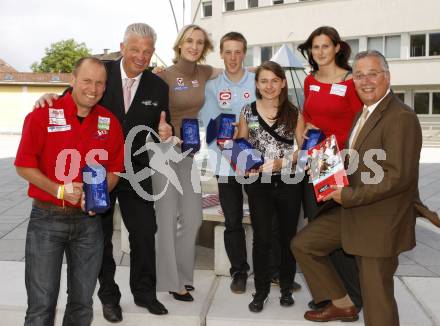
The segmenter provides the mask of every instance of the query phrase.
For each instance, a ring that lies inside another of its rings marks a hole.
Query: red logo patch
[[[219,93],[219,98],[221,101],[230,100],[232,97],[232,95],[230,91],[223,91]]]

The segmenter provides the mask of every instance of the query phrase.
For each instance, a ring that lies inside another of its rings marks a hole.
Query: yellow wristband
[[[64,184],[62,186],[61,184],[58,188],[57,195],[57,199],[63,200],[64,198],[65,187]]]
[[[60,188],[60,199],[63,200],[64,200],[65,187],[64,184],[60,186],[61,190]]]

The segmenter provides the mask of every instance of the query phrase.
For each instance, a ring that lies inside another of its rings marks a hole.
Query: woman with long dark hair
[[[283,163],[296,161],[297,154],[294,150],[294,145],[301,145],[304,123],[299,110],[288,100],[287,83],[284,71],[281,66],[274,62],[268,61],[256,68],[256,91],[257,101],[245,106],[242,110],[238,130],[238,137],[247,139],[263,156],[266,162],[257,170],[258,178],[252,183],[244,185],[248,198],[254,238],[253,247],[254,278],[256,292],[248,308],[253,312],[261,311],[270,291],[269,254],[272,244],[272,218],[277,217],[279,228],[279,239],[281,250],[281,261],[279,278],[281,295],[279,303],[283,306],[290,306],[294,304],[292,290],[296,269],[296,261],[290,250],[290,242],[296,233],[298,218],[301,202],[301,185],[294,182],[285,182],[284,173],[290,178],[294,167],[286,168]]]
[[[348,62],[351,52],[350,46],[341,39],[335,28],[328,26],[321,26],[312,32],[305,42],[297,48],[308,61],[311,67],[311,72],[306,78],[304,84],[304,92],[305,98],[303,112],[306,128],[305,133],[310,129],[320,129],[327,137],[334,134],[340,150],[344,148],[355,116],[362,107],[362,103],[356,93],[351,73],[352,70]],[[331,256],[333,264],[343,280],[346,288],[353,302],[357,307],[361,307],[362,303],[357,266],[354,257],[346,254],[341,249],[334,252]],[[306,217],[312,222],[319,213],[319,208],[315,201],[314,193],[310,184],[305,184],[303,205]],[[326,305],[329,301],[318,303],[311,301],[308,306],[312,309],[317,309]]]
[[[303,44],[299,45],[298,49],[308,61],[312,69],[310,74],[306,78],[304,84],[305,99],[303,112],[306,125],[306,130],[313,128],[322,130],[326,136],[335,135],[340,149],[344,148],[353,120],[357,112],[361,110],[362,104],[356,93],[351,73],[351,68],[348,62],[351,52],[350,46],[346,42],[342,41],[337,31],[333,27],[323,26],[316,29]]]

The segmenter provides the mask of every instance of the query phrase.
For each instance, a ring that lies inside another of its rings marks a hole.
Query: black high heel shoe
[[[169,294],[172,294],[175,300],[183,301],[188,302],[194,301],[194,299],[190,293],[188,292],[184,294],[180,294],[176,292],[169,291]]]

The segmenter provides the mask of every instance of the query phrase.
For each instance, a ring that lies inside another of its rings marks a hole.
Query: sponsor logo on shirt
[[[49,108],[49,117],[58,118],[64,118],[64,109],[59,109]]]
[[[144,101],[141,102],[141,103],[146,106],[152,106],[157,107],[158,105],[158,101],[146,100]]]
[[[191,83],[192,83],[192,87],[195,88],[199,87],[199,81],[197,80],[192,80]]]
[[[108,131],[106,130],[98,130],[97,133],[98,138],[99,138],[108,134]]]
[[[173,89],[176,91],[185,91],[189,89],[189,87],[187,86],[177,86]]]
[[[184,83],[183,78],[179,77],[177,79],[176,77],[176,82],[177,86],[173,88],[175,89],[173,90],[179,91],[183,91],[188,90],[189,87],[184,85]]]
[[[71,130],[71,125],[64,125],[60,126],[48,126],[48,128],[47,128],[49,133],[56,132],[60,132],[67,131]]]
[[[110,117],[104,117],[98,116],[98,130],[109,130],[110,128]]]
[[[52,125],[66,125],[66,122],[63,109],[59,109],[49,108],[49,112],[48,110],[49,116],[49,124]]]
[[[232,94],[230,90],[223,90],[218,93],[219,106],[222,108],[229,108],[231,104]]]
[[[220,91],[219,96],[219,100],[223,101],[227,100],[231,100],[232,96],[232,95],[231,91],[227,90],[223,90],[225,91]]]
[[[248,122],[248,128],[251,129],[258,129],[259,125],[258,117],[256,116],[250,116]]]
[[[66,125],[66,121],[65,118],[57,118],[49,117],[49,124],[52,125]]]
[[[246,90],[243,94],[244,99],[247,100],[250,98],[250,93],[247,91]]]

